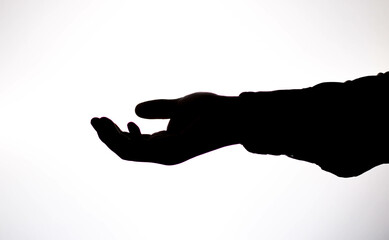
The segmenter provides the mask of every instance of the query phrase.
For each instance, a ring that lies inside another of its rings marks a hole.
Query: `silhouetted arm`
[[[299,90],[283,90],[271,92],[243,93],[239,96],[243,99],[247,122],[244,126],[247,126],[245,137],[242,141],[243,146],[249,151],[254,153],[278,155],[283,154],[293,158],[318,164],[321,168],[338,176],[345,177],[357,176],[380,164],[388,162],[386,139],[388,135],[388,115],[386,111],[388,105],[389,73],[365,77],[343,83],[332,82],[319,84],[313,87]]]
[[[343,83],[323,83],[310,88],[302,89],[265,92],[246,92],[237,97],[220,96],[212,93],[195,93],[178,99],[168,100],[155,100],[142,103],[135,108],[138,116],[149,119],[170,119],[167,129],[153,134],[143,134],[135,123],[128,123],[128,132],[122,131],[108,118],[94,118],[91,123],[104,143],[122,159],[134,161],[158,163],[168,165],[177,164],[204,153],[233,144],[242,144],[249,152],[264,154],[283,155],[317,164],[325,170],[342,177],[357,176],[380,164],[387,163],[385,139],[388,134],[388,117],[385,111],[387,105],[388,73],[361,78]]]

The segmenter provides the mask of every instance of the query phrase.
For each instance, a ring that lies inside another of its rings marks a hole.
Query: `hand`
[[[204,153],[226,146],[239,143],[239,125],[237,122],[237,97],[231,97],[221,96],[211,93],[195,93],[178,99],[170,100],[154,100],[142,103],[136,107],[136,114],[140,117],[150,119],[170,119],[167,129],[153,134],[142,134],[138,126],[134,122],[129,122],[127,126],[129,132],[122,132],[117,125],[109,119],[105,117],[101,118],[93,118],[90,122],[97,132],[100,139],[114,152],[123,159],[127,160],[145,162],[151,162],[169,165],[177,164]]]

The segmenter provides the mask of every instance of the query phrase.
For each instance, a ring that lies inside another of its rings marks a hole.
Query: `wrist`
[[[299,90],[277,90],[279,91],[261,92],[244,92],[239,95],[239,114],[241,118],[240,123],[240,142],[248,151],[263,154],[270,154],[275,155],[288,154],[291,150],[293,143],[291,137],[293,135],[292,131],[296,130],[296,125],[298,121],[299,101]]]

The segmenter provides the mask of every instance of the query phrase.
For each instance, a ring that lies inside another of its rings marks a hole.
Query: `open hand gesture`
[[[170,119],[167,129],[153,134],[142,134],[139,128],[135,123],[131,122],[127,123],[128,132],[121,131],[115,123],[106,117],[92,119],[91,124],[97,132],[100,139],[114,152],[123,159],[127,160],[145,162],[151,162],[169,165],[177,164],[199,155],[225,146],[239,143],[235,111],[236,109],[236,97],[231,97],[221,96],[211,93],[205,93],[201,92],[188,95],[181,98],[169,100],[154,100],[142,103],[137,106],[135,110],[138,116],[147,119]]]

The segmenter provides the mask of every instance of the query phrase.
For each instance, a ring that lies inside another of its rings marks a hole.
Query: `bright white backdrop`
[[[138,119],[133,111],[136,104],[142,101],[159,98],[174,98],[198,91],[209,91],[224,95],[237,95],[241,92],[306,87],[325,81],[342,81],[389,70],[389,16],[389,1],[380,0],[328,1],[246,0],[146,1],[38,0],[0,0],[0,239],[132,239],[136,240],[163,239],[253,239],[291,240],[330,239],[387,239],[389,235],[389,187],[389,166],[380,166],[357,178],[341,179],[323,171],[318,166],[282,157],[264,156],[247,153],[241,146],[229,147],[198,157],[180,165],[171,167],[122,161],[100,142],[88,121],[95,116],[108,116],[124,129],[128,121],[135,121],[145,133],[159,131],[167,125],[166,121]]]

